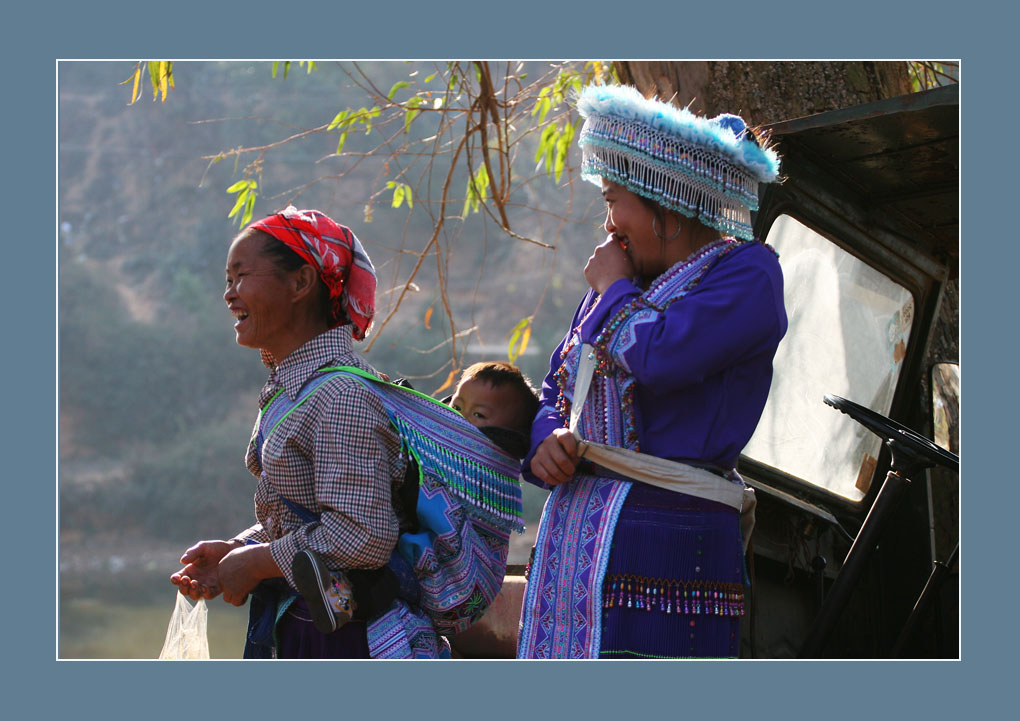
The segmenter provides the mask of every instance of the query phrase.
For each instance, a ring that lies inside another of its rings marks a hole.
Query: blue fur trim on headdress
[[[774,182],[778,176],[780,161],[774,150],[761,148],[743,135],[746,125],[739,116],[726,114],[710,119],[695,115],[685,108],[681,108],[653,99],[646,99],[635,87],[619,85],[590,85],[582,90],[577,101],[578,113],[585,118],[594,115],[612,115],[620,118],[636,120],[660,131],[678,137],[724,157],[751,174],[760,182]]]

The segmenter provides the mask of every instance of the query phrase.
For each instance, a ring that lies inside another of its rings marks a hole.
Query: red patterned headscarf
[[[359,240],[349,228],[338,224],[318,210],[299,210],[291,205],[282,211],[250,224],[249,228],[260,230],[278,239],[319,270],[320,277],[328,288],[332,304],[331,328],[338,326],[347,318],[352,322],[354,339],[362,340],[371,324],[375,308],[376,274],[370,259]]]

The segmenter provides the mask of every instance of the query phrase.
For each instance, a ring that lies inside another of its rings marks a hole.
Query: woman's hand
[[[282,576],[282,573],[272,556],[268,544],[254,544],[237,547],[222,557],[219,563],[218,570],[224,601],[239,607],[245,602],[249,593],[265,578]]]
[[[202,598],[211,599],[221,592],[218,570],[219,561],[233,549],[237,547],[239,542],[233,541],[212,540],[200,542],[186,550],[179,561],[185,565],[181,570],[171,575],[170,579],[173,584],[178,586],[180,593],[196,601]]]
[[[621,243],[611,234],[605,241],[596,247],[593,253],[589,258],[584,270],[585,279],[594,290],[601,294],[617,280],[633,278],[637,272]]]
[[[556,429],[540,443],[531,461],[531,469],[532,473],[547,484],[554,486],[570,481],[580,460],[577,454],[577,442],[570,430],[565,428]]]

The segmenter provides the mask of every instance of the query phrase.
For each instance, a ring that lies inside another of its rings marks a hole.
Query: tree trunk
[[[708,116],[729,112],[741,115],[749,125],[762,125],[856,105],[907,93],[910,89],[906,62],[748,62],[744,61],[640,62],[620,61],[616,66],[621,82],[635,86],[648,96],[654,95]]]

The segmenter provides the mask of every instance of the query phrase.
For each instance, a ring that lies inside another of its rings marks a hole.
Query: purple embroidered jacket
[[[787,327],[781,268],[774,253],[761,243],[749,243],[723,256],[685,297],[675,301],[653,322],[637,325],[632,344],[623,353],[636,381],[634,401],[639,448],[642,452],[681,462],[732,468],[754,431],[762,413],[771,383],[773,358]],[[618,280],[607,289],[600,300],[594,290],[587,293],[577,309],[568,333],[551,356],[550,371],[543,383],[540,409],[532,428],[530,452],[523,464],[525,480],[544,486],[530,471],[530,462],[538,444],[556,428],[565,427],[568,421],[554,408],[559,391],[554,375],[562,363],[561,353],[574,329],[579,329],[581,342],[592,343],[618,310],[642,294],[643,290],[628,280]],[[597,299],[599,303],[585,316]]]

